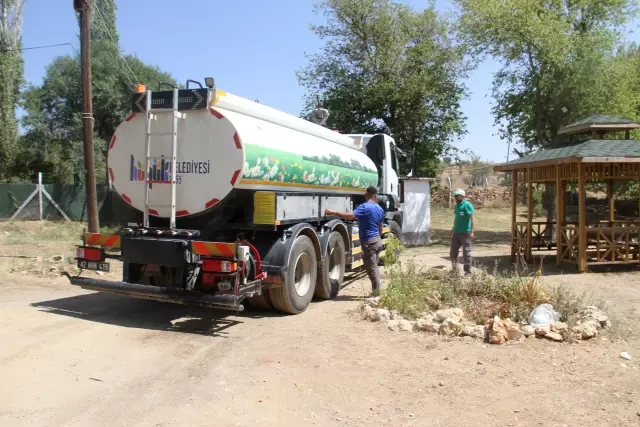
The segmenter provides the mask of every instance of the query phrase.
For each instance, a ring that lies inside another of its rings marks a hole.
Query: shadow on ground
[[[474,244],[489,244],[510,243],[511,239],[511,232],[482,231],[475,232]],[[451,229],[438,229],[432,228],[430,232],[431,245],[438,245],[449,246],[451,237]]]
[[[97,322],[125,327],[188,333],[219,337],[227,337],[229,328],[242,323],[242,318],[276,317],[276,312],[262,312],[255,310],[250,310],[240,313],[217,310],[198,307],[151,301],[103,293],[91,293],[70,297],[33,303],[32,306],[49,313],[82,319],[88,321]]]

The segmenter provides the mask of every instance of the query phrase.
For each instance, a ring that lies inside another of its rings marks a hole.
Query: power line
[[[43,45],[23,48],[13,49],[6,49],[0,50],[1,53],[12,52],[23,51],[41,49],[57,47],[66,46],[73,46],[73,44],[71,43],[60,43],[62,44]]]
[[[102,22],[103,29],[104,29],[107,35],[116,48],[119,48],[118,44],[116,43],[115,38],[110,32],[107,25],[106,20],[102,14],[99,8],[93,8],[97,13],[97,15]],[[135,73],[129,66],[125,58],[120,54],[120,57],[127,68],[131,73],[137,82],[140,82]]]

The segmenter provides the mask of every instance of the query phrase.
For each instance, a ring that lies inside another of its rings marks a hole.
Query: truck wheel
[[[403,239],[402,230],[398,223],[390,219],[389,224],[389,235],[392,235],[402,243],[403,243]],[[379,265],[384,267],[384,251],[380,255]],[[398,258],[400,250],[394,250],[394,258]]]
[[[322,299],[331,299],[337,296],[343,282],[346,264],[346,253],[344,240],[339,232],[333,231],[329,237],[327,245],[327,254],[324,260],[322,269],[319,273],[315,292],[315,296]]]
[[[317,261],[315,248],[310,238],[306,236],[299,236],[295,240],[291,249],[288,269],[285,275],[283,286],[276,288],[270,290],[271,301],[275,309],[281,312],[291,314],[297,314],[306,310],[313,296],[316,284],[317,274]]]
[[[261,295],[256,295],[247,299],[247,303],[253,308],[257,310],[265,311],[269,311],[273,309],[272,304],[270,300],[269,291],[263,288]]]

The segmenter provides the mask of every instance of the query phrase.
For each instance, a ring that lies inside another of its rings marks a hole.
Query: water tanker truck
[[[86,289],[140,298],[224,309],[243,310],[245,303],[262,308],[272,308],[283,313],[296,314],[306,310],[313,297],[329,299],[338,295],[345,273],[363,267],[362,252],[356,224],[325,216],[325,210],[350,212],[364,200],[365,188],[375,186],[379,193],[378,202],[385,211],[383,244],[391,234],[402,240],[402,212],[398,200],[399,151],[389,135],[347,135],[220,90],[210,84],[206,87],[152,91],[144,89],[132,95],[132,113],[120,124],[108,145],[108,172],[110,183],[123,201],[142,212],[141,223],[124,225],[112,234],[84,233],[82,245],[77,248],[77,261],[81,274],[69,278],[72,284]],[[111,259],[123,262],[122,282],[81,276],[84,270],[109,271]]]

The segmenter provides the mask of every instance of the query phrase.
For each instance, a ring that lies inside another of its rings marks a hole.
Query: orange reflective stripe
[[[235,258],[237,250],[237,245],[233,243],[201,242],[203,241],[191,241],[192,251],[194,254],[206,256],[212,256],[230,258]]]
[[[86,245],[91,246],[98,246],[112,248],[120,248],[120,235],[111,235],[95,233],[84,233],[85,241]]]

